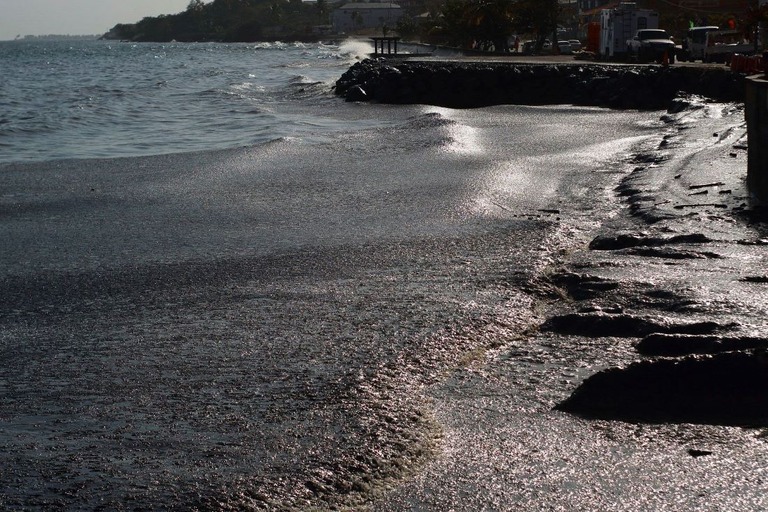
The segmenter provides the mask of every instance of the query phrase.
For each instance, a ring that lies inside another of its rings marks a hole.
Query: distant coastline
[[[24,36],[18,35],[11,41],[38,41],[61,40],[98,40],[103,36],[99,34],[83,35],[74,35],[50,34],[45,35],[26,35]]]

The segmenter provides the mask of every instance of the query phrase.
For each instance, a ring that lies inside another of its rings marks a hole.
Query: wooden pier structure
[[[382,55],[397,55],[398,51],[398,41],[401,39],[398,37],[388,37],[371,37],[371,39],[374,43],[374,57]]]

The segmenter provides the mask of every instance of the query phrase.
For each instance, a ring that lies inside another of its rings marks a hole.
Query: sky
[[[14,39],[18,35],[72,34],[77,35],[103,34],[118,23],[133,23],[145,17],[163,14],[174,14],[185,10],[190,0],[0,0],[0,40]]]

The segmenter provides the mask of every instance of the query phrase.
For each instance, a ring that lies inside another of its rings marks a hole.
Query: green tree
[[[318,13],[318,17],[320,20],[327,21],[328,12],[329,12],[328,8],[328,4],[327,0],[317,0],[316,4],[316,8]]]
[[[203,1],[204,0],[190,0],[190,1],[187,7],[187,11],[190,12],[200,12],[204,9],[205,5]]]
[[[270,15],[270,20],[274,23],[278,23],[282,21],[283,17],[283,10],[284,10],[282,2],[275,2],[270,5],[269,11]]]
[[[142,41],[168,41],[172,39],[180,41],[253,41],[278,38],[286,40],[304,40],[313,38],[311,27],[318,22],[317,8],[298,0],[191,0],[186,10],[177,14],[144,19],[138,23],[116,25],[109,33],[109,37]]]
[[[414,22],[412,18],[408,16],[403,16],[398,20],[395,28],[398,34],[402,37],[406,39],[411,39],[417,34],[419,29],[418,25]]]
[[[463,47],[473,46],[486,49],[492,47],[497,51],[508,51],[508,38],[513,33],[514,21],[514,0],[448,0],[443,11],[444,19],[444,28],[452,44],[457,44]]]
[[[540,51],[547,37],[552,37],[555,45],[557,39],[556,32],[558,19],[560,12],[560,7],[557,0],[517,0],[514,5],[514,30],[520,33],[527,33],[534,34],[536,38],[536,49]]]

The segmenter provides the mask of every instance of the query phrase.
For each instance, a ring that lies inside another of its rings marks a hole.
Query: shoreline
[[[617,215],[599,219],[590,231],[580,233],[576,248],[564,250],[541,279],[528,284],[540,310],[541,327],[524,340],[511,340],[475,365],[462,369],[428,393],[445,431],[442,451],[418,477],[402,483],[373,504],[373,510],[439,510],[447,507],[513,509],[535,503],[537,508],[660,509],[674,496],[677,510],[730,509],[735,503],[752,510],[764,505],[755,471],[768,457],[763,437],[766,418],[752,408],[767,398],[762,384],[762,352],[749,346],[727,348],[730,342],[766,342],[765,310],[766,280],[760,280],[767,226],[751,222],[745,183],[746,168],[745,129],[739,106],[704,104],[663,116],[665,125],[655,147],[642,148],[627,159],[614,191]],[[519,400],[515,378],[521,364],[543,381],[560,383],[561,396],[543,394],[539,404]],[[645,327],[653,331],[682,329],[655,344],[668,348],[688,347],[678,354],[647,353]],[[604,346],[603,356],[568,356],[565,346]],[[696,352],[706,345],[726,347],[726,353]],[[543,415],[545,428],[534,428]]]
[[[526,286],[542,322],[522,341],[513,339],[426,393],[445,432],[438,454],[420,474],[401,482],[374,502],[372,510],[441,509],[450,507],[511,509],[522,506],[521,496],[534,492],[537,506],[581,503],[583,508],[646,507],[661,508],[668,503],[666,493],[682,493],[681,510],[699,510],[703,494],[689,491],[694,481],[709,481],[707,501],[729,509],[734,499],[760,507],[761,497],[751,492],[752,463],[768,456],[760,439],[768,420],[761,412],[768,400],[762,360],[768,346],[766,277],[760,267],[768,237],[760,206],[752,201],[746,187],[746,125],[743,120],[744,76],[719,66],[636,66],[627,64],[445,60],[381,59],[356,63],[336,84],[335,92],[347,101],[392,104],[426,104],[459,109],[499,105],[573,105],[628,110],[666,110],[656,147],[639,150],[628,159],[614,192],[616,216],[596,220],[596,227],[579,248],[569,243],[545,273]],[[543,396],[540,404],[516,400],[512,365],[525,364],[564,345],[605,345],[608,357],[590,361],[571,361],[560,367],[545,355],[540,364],[550,369],[540,377],[547,381],[567,378],[561,397]],[[592,465],[561,483],[556,476],[563,461],[549,459],[547,452],[566,453],[567,469],[579,459]],[[706,467],[691,468],[691,462],[702,456],[716,472],[728,467],[741,480],[721,485]],[[612,446],[608,462],[594,465],[605,445]],[[534,433],[541,415],[556,426]],[[612,468],[632,467],[626,478],[616,480]],[[646,431],[653,443],[639,442],[634,431]],[[656,460],[653,470],[663,476],[651,476],[647,460]],[[530,471],[542,471],[529,487]],[[544,492],[549,484],[565,494]],[[605,484],[597,484],[590,476],[600,474]],[[522,462],[520,452],[537,462]],[[693,433],[678,440],[680,430]],[[572,439],[559,439],[567,431]]]
[[[764,261],[765,226],[751,225],[742,169],[746,155],[738,104],[699,103],[694,97],[674,99],[670,111],[624,111],[576,107],[501,107],[472,111],[415,106],[355,105],[330,95],[325,82],[322,105],[314,111],[311,97],[290,111],[303,121],[327,111],[344,133],[324,132],[316,145],[285,138],[267,145],[119,160],[64,161],[8,167],[2,209],[7,239],[4,299],[14,306],[3,319],[6,466],[0,504],[16,507],[263,509],[476,510],[574,509],[677,510],[768,508],[762,482],[768,451],[761,430],[698,424],[589,419],[554,409],[592,375],[652,357],[635,351],[645,329],[714,323],[725,328],[721,342],[764,337],[768,300]],[[544,328],[576,318],[587,323],[587,333]]]

